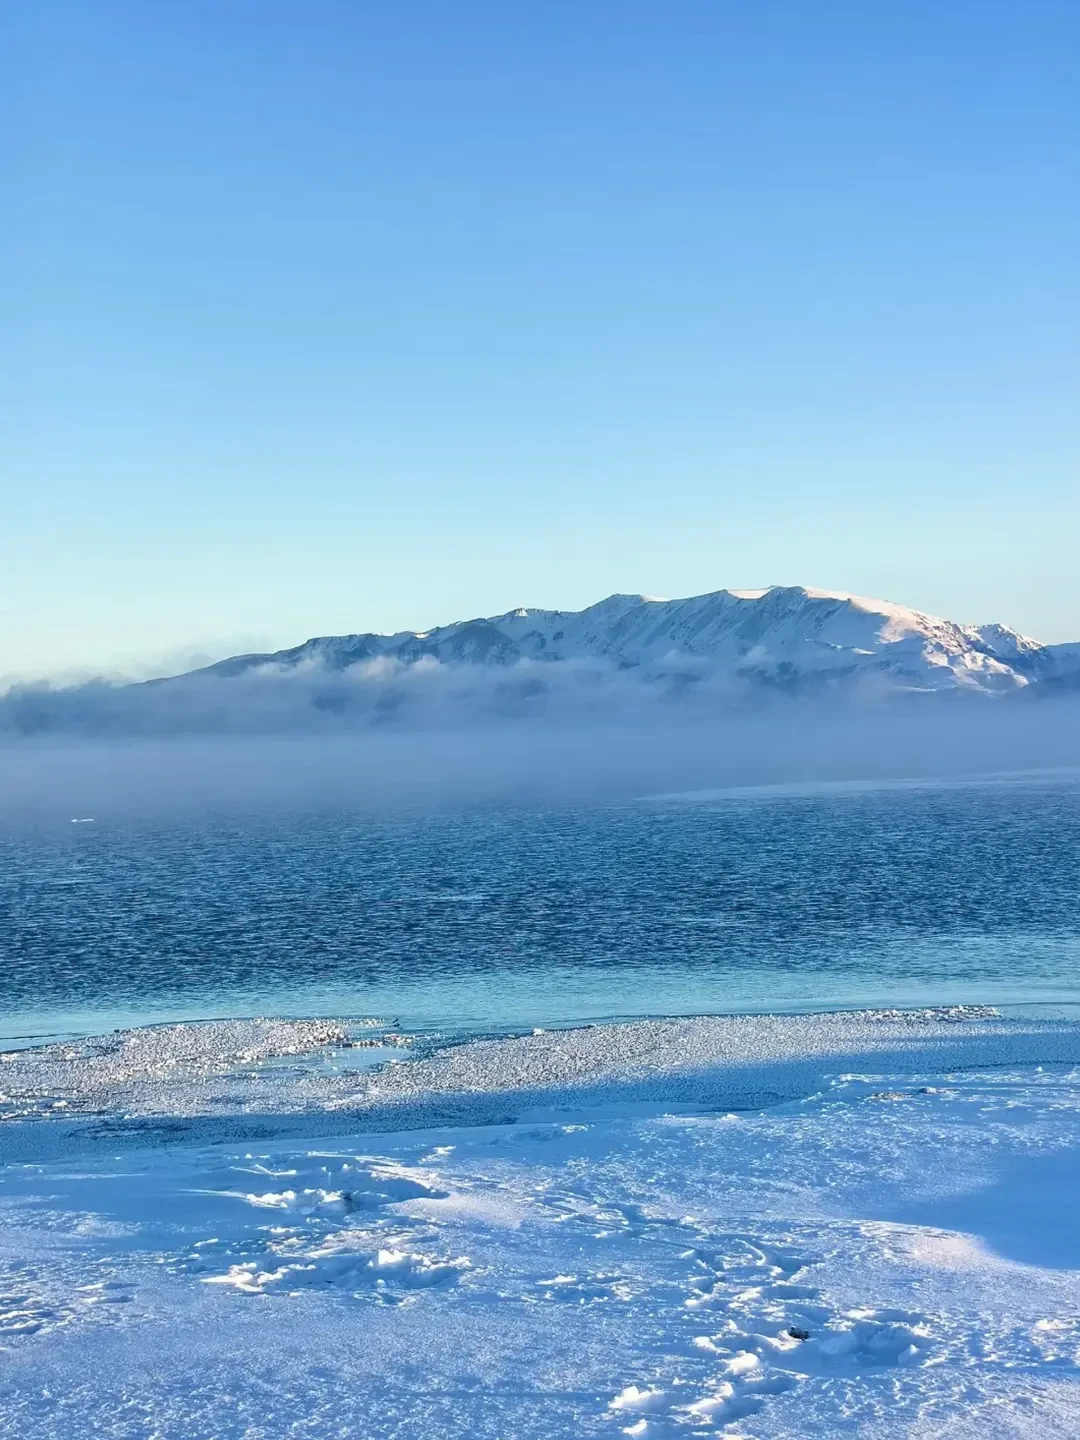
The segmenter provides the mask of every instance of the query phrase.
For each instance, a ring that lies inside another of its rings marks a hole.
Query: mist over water
[[[76,818],[234,811],[315,811],[626,799],[657,792],[749,785],[958,777],[1080,765],[1080,701],[1069,699],[1040,703],[977,701],[969,703],[922,698],[900,705],[778,700],[750,711],[667,705],[646,715],[586,718],[571,714],[549,719],[355,729],[335,722],[323,730],[268,734],[233,732],[199,735],[83,738],[69,735],[0,738],[0,825],[24,825]]]

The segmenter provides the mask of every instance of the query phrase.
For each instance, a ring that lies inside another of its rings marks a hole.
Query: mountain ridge
[[[621,669],[637,669],[654,678],[670,678],[674,672],[690,679],[703,669],[782,688],[880,681],[887,688],[902,690],[962,690],[996,695],[1080,674],[1080,644],[1045,645],[1002,624],[966,625],[892,602],[836,591],[800,586],[774,586],[757,589],[723,589],[676,600],[617,593],[579,611],[525,607],[414,631],[370,632],[314,637],[296,646],[272,652],[234,656],[180,675],[146,683],[168,685],[198,677],[226,678],[261,669],[282,672],[304,667],[340,671],[368,663],[510,666],[521,663],[601,661]]]

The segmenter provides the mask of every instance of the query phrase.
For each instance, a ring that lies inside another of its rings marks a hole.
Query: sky
[[[1071,0],[916,0],[900,5],[792,0],[552,0],[548,3],[316,0],[15,0],[0,33],[0,182],[11,207],[0,231],[0,675],[143,673],[327,633],[415,628],[524,605],[580,607],[617,590],[671,596],[783,582],[882,596],[963,621],[1002,620],[1047,641],[1080,639],[1080,263],[1080,8]]]

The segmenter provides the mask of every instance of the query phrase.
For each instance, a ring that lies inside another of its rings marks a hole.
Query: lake
[[[971,1002],[1023,1008],[1072,1006],[1080,958],[1080,777],[1065,773],[958,782],[768,788],[596,804],[462,806],[434,811],[259,812],[152,820],[104,814],[8,827],[0,837],[0,880],[5,960],[0,976],[0,1036],[20,1043],[163,1020],[264,1014],[372,1016],[414,1031],[456,1036],[617,1017]]]

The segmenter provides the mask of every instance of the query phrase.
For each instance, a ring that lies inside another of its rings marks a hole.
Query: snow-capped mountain
[[[643,678],[693,680],[709,674],[791,691],[842,687],[853,683],[887,690],[1009,693],[1036,682],[1080,674],[1080,644],[1046,646],[1003,625],[964,625],[892,603],[825,590],[778,586],[759,590],[723,590],[684,599],[664,600],[638,595],[613,595],[581,611],[522,608],[497,616],[464,620],[425,631],[321,637],[273,654],[236,656],[191,675],[230,677],[254,670],[287,671],[299,668],[337,672],[381,660],[402,668],[417,664],[510,666],[523,662],[603,661],[618,669],[636,669]]]

